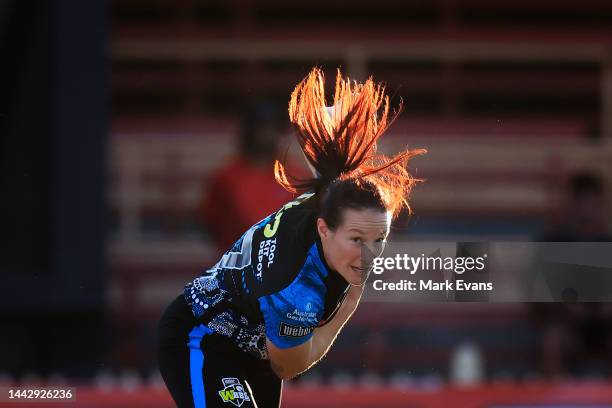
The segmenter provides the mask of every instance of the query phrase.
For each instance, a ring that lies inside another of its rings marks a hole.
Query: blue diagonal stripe
[[[200,325],[193,328],[189,334],[189,339],[188,346],[190,350],[190,375],[193,399],[195,408],[206,408],[206,402],[204,388],[203,370],[204,362],[204,356],[200,344],[203,337],[208,334],[212,333],[211,329],[201,323]]]

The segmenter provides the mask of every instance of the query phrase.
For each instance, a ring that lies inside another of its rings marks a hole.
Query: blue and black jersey
[[[231,339],[242,350],[261,359],[269,358],[265,343],[266,336],[278,348],[288,348],[302,344],[312,336],[312,330],[330,320],[341,304],[349,288],[348,282],[336,271],[331,269],[325,262],[320,239],[316,229],[316,213],[313,194],[307,192],[248,229],[221,258],[215,265],[185,287],[184,296],[195,317],[215,332]]]

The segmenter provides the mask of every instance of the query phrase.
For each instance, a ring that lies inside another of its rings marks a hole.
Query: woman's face
[[[342,222],[335,230],[331,230],[322,218],[317,218],[317,227],[322,243],[325,260],[330,267],[338,272],[352,285],[363,285],[372,268],[373,258],[381,255],[384,248],[385,241],[389,233],[391,214],[375,209],[344,209],[342,215]]]

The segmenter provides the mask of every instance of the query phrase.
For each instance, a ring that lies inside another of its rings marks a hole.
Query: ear
[[[330,232],[330,230],[327,224],[323,218],[319,217],[318,219],[317,217],[317,230],[321,238],[321,239],[326,238],[327,238]]]

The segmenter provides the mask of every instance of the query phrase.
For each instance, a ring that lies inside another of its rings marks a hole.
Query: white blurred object
[[[392,388],[400,390],[406,390],[414,388],[416,383],[414,378],[409,372],[403,371],[393,372],[387,384]]]
[[[54,372],[52,373],[51,373],[47,381],[48,384],[53,385],[67,385],[67,381],[66,377],[59,372]]]
[[[316,371],[313,370],[308,372],[304,375],[300,377],[299,382],[299,386],[305,388],[316,388],[320,386],[323,382],[321,375]]]
[[[430,391],[435,391],[439,390],[443,387],[445,383],[443,378],[439,375],[434,373],[435,374],[428,374],[421,377],[419,381],[419,385],[421,390]]]
[[[122,371],[120,378],[120,385],[122,389],[128,392],[133,392],[142,386],[142,379],[139,374],[135,370],[131,369],[127,369]]]
[[[378,373],[372,372],[366,372],[360,377],[359,382],[359,386],[369,390],[381,388],[384,384],[383,378]]]
[[[148,379],[148,385],[150,388],[159,389],[165,389],[165,384],[159,370],[155,369],[151,373]]]
[[[452,383],[459,386],[471,386],[476,385],[482,382],[484,378],[484,362],[482,354],[476,344],[469,342],[465,342],[456,347],[451,357],[449,378]]]
[[[102,391],[109,392],[113,390],[116,385],[116,381],[115,377],[111,371],[107,369],[102,369],[96,374],[93,380],[94,385],[97,389]]]
[[[43,381],[42,377],[38,373],[31,371],[25,373],[20,382],[23,385],[40,385],[44,382]]]
[[[353,387],[355,383],[353,376],[349,373],[344,371],[340,371],[335,373],[331,376],[330,381],[331,386],[338,390],[345,390],[349,389]]]

